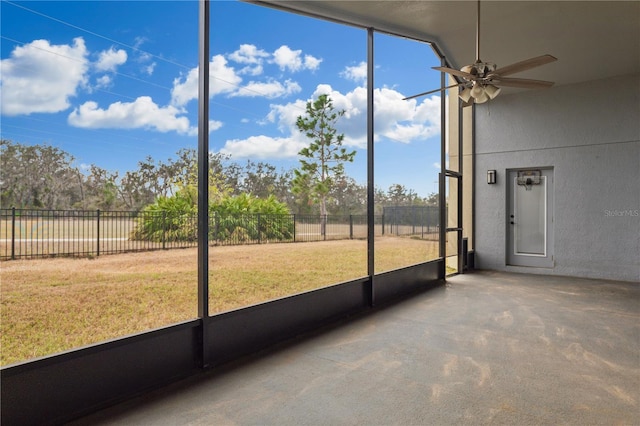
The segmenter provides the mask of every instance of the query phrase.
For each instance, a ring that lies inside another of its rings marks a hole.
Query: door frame
[[[456,252],[451,254],[448,250],[450,244],[445,244],[445,251],[444,255],[445,261],[445,266],[449,266],[448,259],[452,257],[456,257],[455,267],[456,271],[445,275],[455,275],[463,272],[464,264],[462,247],[463,233],[462,220],[463,222],[463,212],[462,208],[463,198],[463,183],[462,174],[447,169],[444,178],[445,181],[444,186],[446,192],[446,196],[449,202],[446,208],[446,216],[443,223],[445,228],[445,241],[448,241],[448,234],[455,232],[455,242]],[[454,213],[450,208],[453,200],[450,199],[451,195],[451,182],[456,184],[455,204],[458,206]],[[455,218],[455,226],[449,226],[449,215]],[[447,181],[451,177],[451,181]]]
[[[554,253],[554,172],[553,167],[530,167],[526,168],[517,168],[507,169],[505,174],[507,182],[506,189],[506,203],[505,226],[506,230],[505,237],[505,265],[510,266],[523,267],[552,268],[555,266]],[[518,172],[530,170],[540,170],[545,181],[545,200],[546,204],[545,215],[546,232],[545,241],[545,255],[534,254],[528,255],[514,253],[515,245],[514,241],[515,235],[515,228],[513,222],[515,195],[514,190],[517,185],[515,181]]]

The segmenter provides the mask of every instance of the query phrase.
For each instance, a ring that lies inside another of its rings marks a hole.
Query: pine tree
[[[309,101],[306,105],[306,115],[297,117],[296,128],[311,140],[310,146],[299,150],[301,168],[294,170],[293,192],[320,204],[321,226],[322,235],[326,234],[327,198],[337,178],[344,176],[344,162],[353,162],[356,150],[349,152],[342,146],[345,134],[338,134],[336,128],[337,120],[344,115],[345,110],[335,111],[332,101],[328,95],[323,94],[314,102]]]

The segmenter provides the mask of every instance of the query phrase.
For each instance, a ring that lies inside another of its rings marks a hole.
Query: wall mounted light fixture
[[[490,184],[495,184],[496,182],[497,175],[496,170],[488,170],[487,173],[487,183]]]

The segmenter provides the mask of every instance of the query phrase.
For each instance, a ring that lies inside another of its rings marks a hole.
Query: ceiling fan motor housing
[[[461,68],[461,71],[468,73],[472,75],[476,78],[486,78],[489,73],[493,73],[497,68],[496,64],[487,62],[478,61],[471,65],[467,65]]]

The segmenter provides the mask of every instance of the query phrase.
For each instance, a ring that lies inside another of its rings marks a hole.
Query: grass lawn
[[[78,259],[58,258],[1,262],[1,300],[0,325],[1,351],[0,364],[4,365],[163,326],[197,317],[197,248],[101,256],[94,259]],[[210,312],[216,313],[361,277],[367,274],[367,244],[362,239],[321,242],[210,247]],[[376,238],[376,272],[381,272],[437,258],[437,242],[391,237]]]

